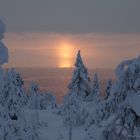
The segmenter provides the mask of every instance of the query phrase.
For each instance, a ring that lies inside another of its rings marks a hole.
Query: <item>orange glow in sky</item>
[[[11,67],[58,67],[63,68],[74,67],[75,60],[76,56],[78,50],[81,50],[81,53],[85,66],[89,68],[115,68],[117,64],[124,60],[128,59],[133,58],[139,55],[140,49],[140,35],[114,34],[115,35],[110,34],[106,35],[102,34],[82,34],[78,35],[64,34],[59,34],[51,33],[53,34],[43,33],[25,33],[21,34],[11,33],[7,33],[3,41],[9,50],[9,61],[8,66]]]
[[[74,53],[73,55],[74,48],[73,50],[73,45],[71,44],[67,41],[62,41],[59,46],[58,49],[58,54],[59,62],[58,66],[61,68],[66,68],[71,67],[73,66],[72,62],[73,64],[72,60]]]

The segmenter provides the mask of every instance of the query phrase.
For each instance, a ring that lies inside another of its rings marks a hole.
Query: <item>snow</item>
[[[47,124],[47,126],[43,127],[40,128],[40,134],[41,140],[58,140],[59,137],[64,137],[64,140],[68,140],[68,136],[69,128],[64,126],[63,124],[63,120],[61,116],[58,116],[55,112],[54,114],[53,110],[49,109],[50,110],[40,111],[39,112],[39,122],[42,122]],[[75,127],[73,130],[73,140],[82,140],[85,136],[86,134],[83,127]]]
[[[140,116],[140,93],[139,95],[135,95],[131,96],[132,97],[128,99],[130,100],[128,101],[130,108],[131,108],[135,111],[138,116]]]

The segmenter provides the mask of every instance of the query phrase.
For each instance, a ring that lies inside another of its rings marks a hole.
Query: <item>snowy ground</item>
[[[47,125],[40,128],[40,134],[41,140],[68,140],[68,128],[64,126],[62,121],[62,117],[57,115],[58,114],[53,113],[52,110],[49,110],[45,111],[39,111],[39,122],[43,124],[47,124]],[[83,128],[82,127],[78,127],[73,129],[73,140],[80,140],[84,139],[86,133],[85,132]]]

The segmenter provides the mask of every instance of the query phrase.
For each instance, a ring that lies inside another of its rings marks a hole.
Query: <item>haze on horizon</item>
[[[85,65],[90,68],[115,68],[117,64],[123,60],[135,57],[140,55],[140,11],[139,4],[140,6],[140,1],[134,0],[135,1],[129,0],[119,0],[115,1],[109,0],[104,1],[100,0],[74,0],[70,1],[60,0],[59,1],[49,0],[43,1],[45,0],[14,0],[10,1],[6,0],[0,0],[0,18],[6,23],[7,27],[7,32],[5,35],[4,43],[5,43],[9,50],[9,64],[6,66],[15,67],[73,67],[77,51],[80,49],[84,60]]]

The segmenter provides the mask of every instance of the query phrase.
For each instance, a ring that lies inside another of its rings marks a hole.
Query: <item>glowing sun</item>
[[[72,45],[68,42],[64,41],[62,42],[61,42],[58,51],[59,49],[58,53],[60,61],[59,59],[59,67],[61,68],[65,68],[72,67],[72,63],[73,51],[73,45]]]

